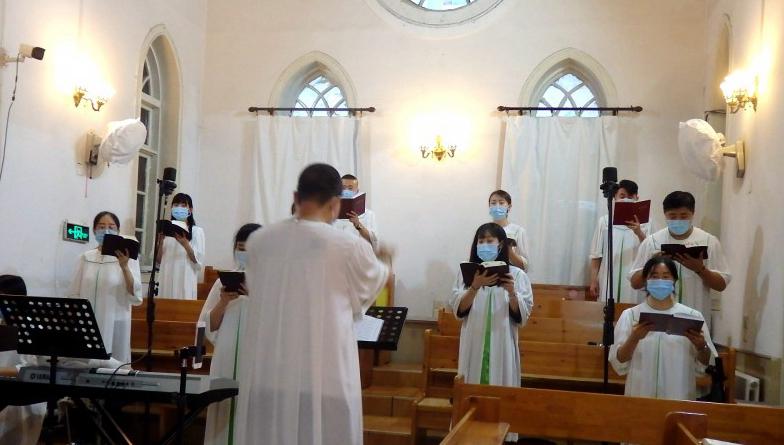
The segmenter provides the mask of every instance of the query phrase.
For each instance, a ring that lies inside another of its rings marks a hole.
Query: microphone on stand
[[[613,167],[605,167],[602,171],[602,183],[600,188],[604,193],[605,198],[613,197],[618,188],[617,180],[618,180],[617,172],[617,168]]]
[[[163,179],[158,181],[162,190],[163,194],[167,196],[172,194],[177,187],[176,180],[176,169],[172,167],[165,167],[163,173]]]
[[[618,183],[617,168],[613,167],[605,167],[602,171],[602,183],[600,188],[603,192],[603,196],[607,199],[608,218],[607,231],[607,251],[604,256],[607,261],[606,272],[607,270],[606,293],[607,296],[604,311],[603,338],[602,343],[604,352],[603,375],[603,392],[607,393],[609,389],[608,383],[609,377],[609,348],[614,342],[614,330],[613,326],[615,310],[615,304],[612,281],[613,273],[613,228],[612,224],[613,218],[613,198],[619,187]]]

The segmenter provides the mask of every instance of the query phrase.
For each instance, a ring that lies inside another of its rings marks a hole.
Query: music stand
[[[91,304],[88,299],[81,299],[21,296],[17,295],[0,295],[0,310],[7,325],[17,328],[17,345],[16,349],[19,354],[50,356],[50,369],[49,384],[55,387],[56,383],[58,357],[106,360],[110,358],[105,348]],[[50,399],[47,403],[47,416],[52,422],[56,399]],[[47,435],[47,443],[51,443],[51,435]]]
[[[397,350],[397,346],[407,314],[408,307],[390,307],[372,306],[367,310],[366,315],[385,320],[377,341],[373,342],[365,341],[358,341],[358,347],[364,349],[387,350],[393,351]]]

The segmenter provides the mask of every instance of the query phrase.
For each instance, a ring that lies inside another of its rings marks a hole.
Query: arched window
[[[147,129],[147,138],[139,152],[136,191],[135,236],[141,245],[140,262],[143,267],[148,268],[152,265],[156,213],[157,187],[157,180],[162,174],[163,168],[171,166],[176,168],[178,161],[179,135],[179,103],[180,97],[178,67],[174,51],[168,39],[159,31],[146,48],[141,68],[139,87],[139,118]]]
[[[346,99],[344,94],[340,87],[329,80],[324,74],[318,73],[308,82],[303,86],[297,97],[294,108],[344,108],[348,107]],[[331,114],[326,111],[294,111],[291,116],[327,116]],[[349,114],[345,111],[336,111],[331,115],[342,116],[346,116]]]
[[[598,107],[596,96],[590,86],[577,74],[570,72],[561,75],[555,79],[547,86],[539,100],[538,107],[558,107],[575,108]],[[572,117],[598,117],[600,112],[593,110],[581,111],[563,110],[551,112],[552,111],[539,110],[536,114],[537,117],[555,116]]]
[[[494,10],[503,0],[369,0],[377,3],[384,9],[402,21],[430,28],[445,28],[472,23]]]
[[[457,9],[468,5],[476,0],[409,0],[418,6],[424,9],[438,11],[444,11]]]

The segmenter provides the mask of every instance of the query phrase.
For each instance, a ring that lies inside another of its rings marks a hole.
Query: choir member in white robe
[[[470,286],[466,286],[459,271],[450,301],[450,305],[456,317],[463,319],[461,330],[458,363],[458,372],[464,376],[466,383],[519,387],[521,382],[521,367],[518,340],[518,328],[527,322],[533,306],[533,296],[529,279],[524,271],[511,265],[508,276],[500,276],[476,273]],[[494,223],[488,223],[479,227],[475,235],[470,256],[470,262],[501,261],[508,263],[509,247],[505,242],[506,236],[502,227]],[[507,441],[517,441],[516,434],[507,435]]]
[[[514,241],[514,245],[509,254],[509,258],[510,264],[529,272],[529,245],[525,229],[520,225],[510,222],[508,218],[508,214],[512,205],[511,195],[507,192],[503,190],[497,190],[491,193],[488,201],[489,209],[489,213],[493,221],[504,228],[508,239]]]
[[[239,292],[226,291],[219,278],[214,284],[202,309],[199,320],[206,323],[206,337],[214,346],[213,355],[210,365],[210,377],[238,380],[242,357],[240,346],[244,334],[247,293],[243,284]],[[222,445],[235,443],[236,397],[210,405],[207,412],[204,445]],[[234,239],[234,256],[237,270],[244,270],[247,263],[245,244],[250,234],[262,227],[257,224],[246,224],[239,229]]]
[[[686,336],[670,335],[665,332],[651,331],[652,324],[639,322],[641,312],[669,314],[684,314],[704,320],[700,312],[675,301],[675,287],[678,280],[678,272],[675,262],[668,258],[659,256],[651,259],[644,266],[647,296],[645,302],[623,311],[615,327],[615,343],[611,348],[609,355],[610,362],[618,375],[626,375],[625,394],[631,396],[681,400],[695,400],[698,395],[696,391],[696,378],[704,373],[705,367],[713,362],[718,355],[712,342],[707,325],[703,323],[701,331],[688,331]]]
[[[102,338],[108,353],[121,364],[131,362],[130,336],[131,330],[131,307],[142,304],[142,289],[140,268],[137,260],[130,259],[126,252],[115,252],[116,256],[100,254],[105,234],[118,234],[120,228],[119,219],[113,213],[104,211],[99,213],[94,220],[93,229],[98,246],[80,256],[68,295],[69,297],[87,299],[91,303]]]
[[[649,259],[660,252],[662,244],[682,244],[688,247],[697,246],[707,246],[707,259],[694,258],[688,255],[678,255],[674,257],[678,264],[679,281],[676,288],[676,302],[697,309],[705,318],[710,328],[711,314],[711,290],[723,291],[731,280],[731,274],[720,242],[716,237],[693,225],[692,220],[694,215],[695,203],[694,196],[687,192],[677,191],[668,195],[665,199],[663,205],[668,227],[656,232],[650,236],[640,245],[636,259],[629,272],[631,284],[636,289],[642,289],[645,284],[642,268]]]
[[[335,227],[342,231],[359,236],[371,243],[375,250],[378,246],[378,231],[375,214],[373,211],[366,207],[365,211],[362,215],[358,215],[351,211],[348,219],[338,219],[333,223]],[[343,185],[342,198],[352,198],[359,193],[359,187],[358,180],[354,175],[346,174],[341,179]]]
[[[616,302],[631,303],[639,303],[644,300],[645,294],[633,288],[626,275],[634,262],[640,243],[652,232],[650,223],[640,224],[637,219],[633,221],[626,221],[627,225],[613,225],[613,276],[610,282],[613,289],[613,296]],[[599,220],[594,235],[590,254],[591,278],[589,289],[592,295],[600,301],[606,301],[608,293],[608,262],[605,257],[608,250],[608,215],[604,215]],[[621,180],[614,198],[616,202],[633,202],[638,200],[638,187],[635,182],[628,180]]]
[[[204,259],[205,251],[205,234],[201,227],[196,226],[193,214],[193,204],[190,196],[179,192],[172,200],[171,216],[173,220],[185,222],[189,228],[190,238],[182,237],[162,237],[158,239],[162,244],[160,256],[159,287],[159,296],[163,298],[193,300],[197,299],[197,285]]]
[[[363,443],[362,405],[357,344],[353,328],[372,303],[387,279],[388,269],[382,261],[390,257],[383,245],[375,254],[370,244],[361,238],[344,233],[331,226],[339,211],[341,189],[340,174],[330,165],[312,164],[302,171],[295,194],[297,217],[267,227],[251,236],[247,243],[248,265],[246,272],[249,293],[246,318],[254,323],[247,323],[242,345],[243,358],[240,373],[240,392],[237,407],[237,443],[275,445],[349,445]]]
[[[0,413],[0,444],[27,445],[34,445],[38,442],[46,412],[46,402],[23,406],[6,406]],[[22,366],[39,366],[38,357],[29,355],[20,355],[14,350],[9,351],[0,351],[0,376],[15,377]],[[0,280],[0,294],[15,295],[26,295],[26,285],[21,277],[13,275],[1,275]],[[0,325],[3,319],[0,315]],[[40,363],[41,366],[47,363]]]

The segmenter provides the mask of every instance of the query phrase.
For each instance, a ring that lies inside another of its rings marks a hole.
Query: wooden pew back
[[[445,386],[443,381],[440,386],[434,379],[437,375],[433,372],[440,369],[451,370],[457,370],[458,366],[459,344],[459,337],[435,335],[429,328],[424,334],[424,348],[423,371],[424,392],[427,397],[438,397],[447,398],[451,396],[452,389],[451,385]]]
[[[584,286],[558,285],[548,284],[532,284],[532,288],[535,298],[544,297],[553,297],[561,299],[574,300],[592,300],[589,294],[588,287]]]
[[[458,445],[462,444],[479,445],[502,445],[509,428],[509,423],[498,422],[499,412],[499,398],[471,397],[468,401],[469,408],[467,412],[440,443],[442,445]]]
[[[701,445],[701,439],[707,437],[708,423],[708,419],[707,415],[699,413],[671,412],[666,415],[663,436],[663,445]]]
[[[536,389],[464,384],[461,376],[455,380],[454,397],[453,424],[457,422],[467,410],[466,399],[472,396],[496,397],[500,399],[500,421],[510,423],[510,431],[533,437],[543,437],[565,440],[582,440],[638,443],[644,445],[659,445],[663,443],[665,431],[661,424],[667,413],[680,411],[706,414],[708,418],[707,437],[753,445],[771,445],[784,443],[784,408],[642,398],[602,394]]]
[[[198,318],[204,303],[204,300],[179,300],[163,298],[155,298],[156,320],[191,322],[196,322]],[[132,319],[137,319],[146,320],[147,302],[146,298],[141,305],[132,307]]]
[[[196,331],[196,322],[161,320],[155,319],[153,327],[154,331],[153,340],[153,350],[159,351],[163,354],[177,350],[185,346],[189,346],[194,344]],[[147,325],[146,320],[132,319],[131,324],[132,335],[131,338],[131,349],[147,349]],[[213,345],[206,341],[207,353],[211,354],[213,350]]]

